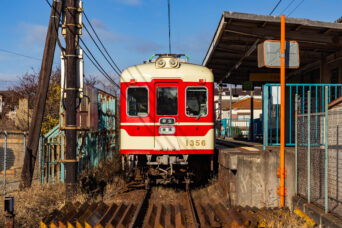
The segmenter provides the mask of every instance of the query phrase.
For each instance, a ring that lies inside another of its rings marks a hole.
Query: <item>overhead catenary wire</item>
[[[289,14],[286,16],[289,17],[295,10],[296,12],[297,8],[306,0],[302,0]]]
[[[170,13],[170,0],[166,0],[168,1],[168,22],[169,36],[169,54],[171,54],[171,27],[170,16],[171,18]]]
[[[286,13],[286,10],[297,0],[292,0],[280,13],[279,15],[282,15],[285,11]]]
[[[101,40],[98,35],[92,24],[89,19],[86,13],[84,11],[83,13],[84,15],[86,20],[90,26],[95,35],[99,41],[104,50],[114,65],[121,74],[121,71],[117,64],[116,63],[113,59],[111,55],[109,53]]]
[[[274,14],[273,13],[278,7],[282,0],[279,0],[278,2],[273,9],[269,14],[270,15]]]
[[[23,57],[30,59],[37,60],[37,61],[41,61],[41,59],[39,58],[34,57],[18,53],[19,52],[15,52],[8,50],[0,48],[0,52],[2,52],[15,55]]]

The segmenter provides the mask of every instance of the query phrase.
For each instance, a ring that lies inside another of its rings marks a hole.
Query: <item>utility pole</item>
[[[76,21],[76,17],[78,12],[75,0],[66,0],[66,7],[65,11],[66,15],[66,51],[65,56],[67,61],[66,68],[66,86],[65,90],[66,98],[64,98],[65,104],[66,119],[65,120],[66,125],[65,126],[66,150],[64,164],[65,162],[66,176],[65,180],[66,188],[66,200],[71,201],[75,193],[76,189],[76,174],[77,167],[76,152],[76,99],[78,89],[76,83],[77,83],[76,78],[77,73],[76,68],[76,63],[77,57],[76,48],[78,45],[78,34],[77,36],[78,25]]]
[[[31,186],[37,154],[38,147],[42,121],[43,119],[50,76],[51,74],[53,61],[57,38],[58,38],[58,28],[62,6],[61,0],[54,0],[52,5],[50,19],[45,44],[44,52],[40,71],[38,88],[37,95],[37,99],[34,107],[31,124],[29,130],[28,144],[27,144],[21,176],[20,188],[22,189]]]

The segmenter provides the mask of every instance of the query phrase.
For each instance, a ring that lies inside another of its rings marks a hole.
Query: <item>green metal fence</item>
[[[77,143],[76,156],[78,163],[78,174],[83,170],[88,170],[94,167],[98,167],[101,162],[109,160],[117,152],[116,117],[116,99],[114,96],[92,87],[88,87],[85,94],[88,99],[83,99],[78,110],[77,118],[78,120]],[[60,123],[43,137],[43,149],[41,159],[41,179],[42,183],[55,182],[64,182],[65,175],[64,158],[65,146],[64,119],[63,108],[61,105],[61,112]]]
[[[297,94],[295,98],[295,144],[296,182],[295,189],[297,194],[305,198],[308,202],[322,207],[326,213],[331,212],[342,216],[342,175],[342,144],[341,140],[342,130],[342,106],[338,103],[334,106],[329,107],[329,88],[325,87],[323,108],[321,112],[316,112],[312,108],[311,90],[307,92],[306,97],[308,102],[303,105],[303,99],[300,100]],[[299,111],[299,107],[305,107],[305,113]]]
[[[230,119],[223,119],[222,122],[222,127],[221,135],[225,136],[226,137],[234,137],[232,138],[241,137],[248,137],[249,134],[250,120],[249,118],[234,118]]]

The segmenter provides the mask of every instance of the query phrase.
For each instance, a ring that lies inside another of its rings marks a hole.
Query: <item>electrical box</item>
[[[281,50],[280,41],[278,40],[267,40],[262,43],[258,45],[258,66],[259,68],[263,67],[270,68],[280,68],[281,62]],[[300,65],[299,48],[298,42],[294,41],[286,41],[285,44],[285,68],[295,69],[299,68]]]
[[[10,214],[14,214],[14,196],[6,196],[5,199],[4,207],[4,211],[10,213]]]
[[[81,48],[77,48],[76,52],[77,56],[76,65],[76,86],[79,98],[83,98],[84,77],[84,68],[83,51]],[[63,92],[62,93],[62,97],[63,95],[65,99],[66,97],[66,92],[65,94],[66,86],[66,66],[67,62],[66,58],[65,53],[61,52],[61,88]]]

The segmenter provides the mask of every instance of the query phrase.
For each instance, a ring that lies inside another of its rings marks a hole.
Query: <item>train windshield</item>
[[[157,90],[157,115],[177,115],[178,111],[178,91],[177,87],[158,87]]]
[[[147,116],[148,114],[148,92],[147,88],[143,87],[131,87],[133,88],[128,88],[127,93],[127,112],[129,116]]]
[[[207,106],[207,89],[204,87],[190,87],[186,89],[186,115],[191,116],[206,116],[208,111]]]

